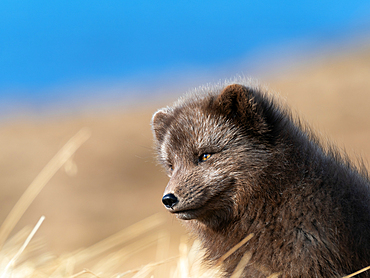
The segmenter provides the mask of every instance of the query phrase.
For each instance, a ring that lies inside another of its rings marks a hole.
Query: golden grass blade
[[[224,277],[224,273],[223,272],[220,268],[221,267],[212,267],[206,271],[200,276],[195,276],[198,278],[207,278],[211,277],[215,278],[220,277],[218,278]]]
[[[370,269],[370,266],[366,267],[356,272],[349,275],[342,277],[344,278],[348,278],[353,277]]]
[[[181,240],[179,247],[180,259],[179,257],[178,264],[178,270],[179,278],[187,278],[190,271],[189,266],[188,251],[188,247],[186,243],[186,237],[182,237]]]
[[[39,193],[42,189],[52,177],[63,165],[76,151],[90,136],[90,132],[88,128],[83,128],[65,144],[53,158],[49,162],[41,171],[23,194],[11,211],[3,223],[0,228],[0,249],[1,249],[9,235],[12,230],[29,206]]]
[[[93,258],[98,256],[103,253],[126,242],[147,232],[163,224],[165,220],[163,216],[159,214],[155,214],[151,216],[130,226],[119,232],[97,243],[86,249],[81,251],[75,255],[76,264],[85,262]]]
[[[34,228],[29,235],[24,243],[18,251],[14,256],[9,262],[5,268],[2,275],[1,274],[1,278],[5,277],[5,276],[11,266],[12,268],[16,261],[23,252],[24,250],[32,239],[35,234],[41,225],[45,218],[43,215],[39,220]]]
[[[143,268],[138,268],[140,269],[136,269],[130,270],[120,274],[113,275],[111,278],[121,278],[127,275],[137,273]],[[176,259],[178,259],[178,256],[174,256],[176,257],[171,257],[159,262],[148,264],[149,265],[155,267],[168,263]]]
[[[135,274],[132,278],[144,278],[148,276],[154,269],[155,265],[151,264],[147,264],[149,265],[145,265],[140,271]]]
[[[13,251],[15,247],[18,246],[20,247],[26,239],[32,230],[28,227],[25,227],[19,231],[7,240],[2,249],[0,253],[6,254],[10,254],[9,253],[12,248]]]
[[[69,277],[73,274],[75,266],[75,261],[73,257],[69,257],[65,258],[58,258],[54,259],[51,263],[51,265],[49,265],[45,268],[41,268],[38,270],[44,273],[52,273],[48,275],[48,278],[59,278],[61,277],[60,273],[64,273],[64,277]]]
[[[93,270],[96,272],[102,272],[108,270],[111,272],[116,268],[122,265],[127,259],[144,250],[158,243],[163,238],[158,238],[158,235],[154,234],[151,234],[139,240],[135,240],[134,242],[118,251],[108,256],[106,256],[96,264],[94,265]],[[162,275],[157,277],[163,277]]]
[[[279,272],[276,272],[278,273],[274,273],[268,276],[267,278],[277,278],[283,273]]]
[[[224,261],[232,254],[238,249],[251,239],[254,235],[255,234],[251,233],[241,241],[232,248],[219,259],[215,266],[217,267],[221,265],[223,261]]]
[[[170,235],[167,231],[163,230],[160,230],[157,236],[158,237],[157,244],[156,256],[155,261],[162,261],[166,258],[168,258],[170,249]],[[156,268],[154,272],[154,277],[165,277],[165,273],[167,273],[166,265],[161,265],[157,267]]]
[[[91,271],[87,269],[84,269],[84,270],[69,277],[70,278],[76,278],[85,274],[89,274],[93,276],[94,277],[99,278],[101,277]]]
[[[237,278],[241,277],[242,273],[243,273],[244,269],[250,260],[252,256],[251,252],[246,252],[241,259],[230,278]]]

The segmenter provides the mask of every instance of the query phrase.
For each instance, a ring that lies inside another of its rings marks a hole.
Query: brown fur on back
[[[289,113],[256,88],[234,84],[192,95],[180,100],[173,106],[158,111],[153,117],[152,124],[159,158],[170,178],[164,194],[174,201],[167,209],[178,216],[201,241],[206,253],[205,261],[214,263],[231,248],[252,232],[255,236],[224,262],[226,277],[230,275],[245,252],[250,252],[252,257],[245,269],[243,277],[265,277],[273,273],[281,272],[281,277],[340,277],[370,265],[370,201],[369,180],[365,171],[360,172],[333,149],[324,149],[312,133],[292,119]],[[366,271],[361,277],[370,277]]]

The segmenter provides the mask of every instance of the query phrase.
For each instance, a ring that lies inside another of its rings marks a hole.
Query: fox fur
[[[172,106],[157,111],[152,117],[152,128],[159,160],[170,178],[164,194],[172,198],[167,210],[179,218],[201,242],[206,252],[204,261],[212,265],[224,254],[248,235],[253,234],[253,238],[245,244],[223,262],[225,277],[229,277],[246,251],[252,255],[241,277],[266,277],[274,273],[280,273],[280,277],[343,277],[370,265],[370,183],[366,170],[356,167],[333,147],[323,146],[311,130],[292,117],[290,112],[265,92],[243,81],[238,84],[227,84],[200,89],[181,99]],[[370,277],[369,271],[356,277]]]

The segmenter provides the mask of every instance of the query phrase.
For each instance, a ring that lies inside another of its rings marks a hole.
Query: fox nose
[[[166,194],[162,199],[163,204],[167,207],[165,208],[172,208],[178,203],[178,199],[177,198],[174,194],[170,193],[171,194]]]

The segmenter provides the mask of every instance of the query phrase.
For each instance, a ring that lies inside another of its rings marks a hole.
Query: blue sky
[[[173,70],[179,71],[183,68],[205,68],[237,60],[259,50],[301,39],[325,42],[340,38],[344,41],[354,33],[370,33],[370,0],[324,1],[196,1],[186,0],[170,1],[74,0],[53,1],[39,0],[26,1],[2,0],[0,4],[0,99],[42,99],[54,88],[92,82],[124,82],[134,77],[147,76]]]

